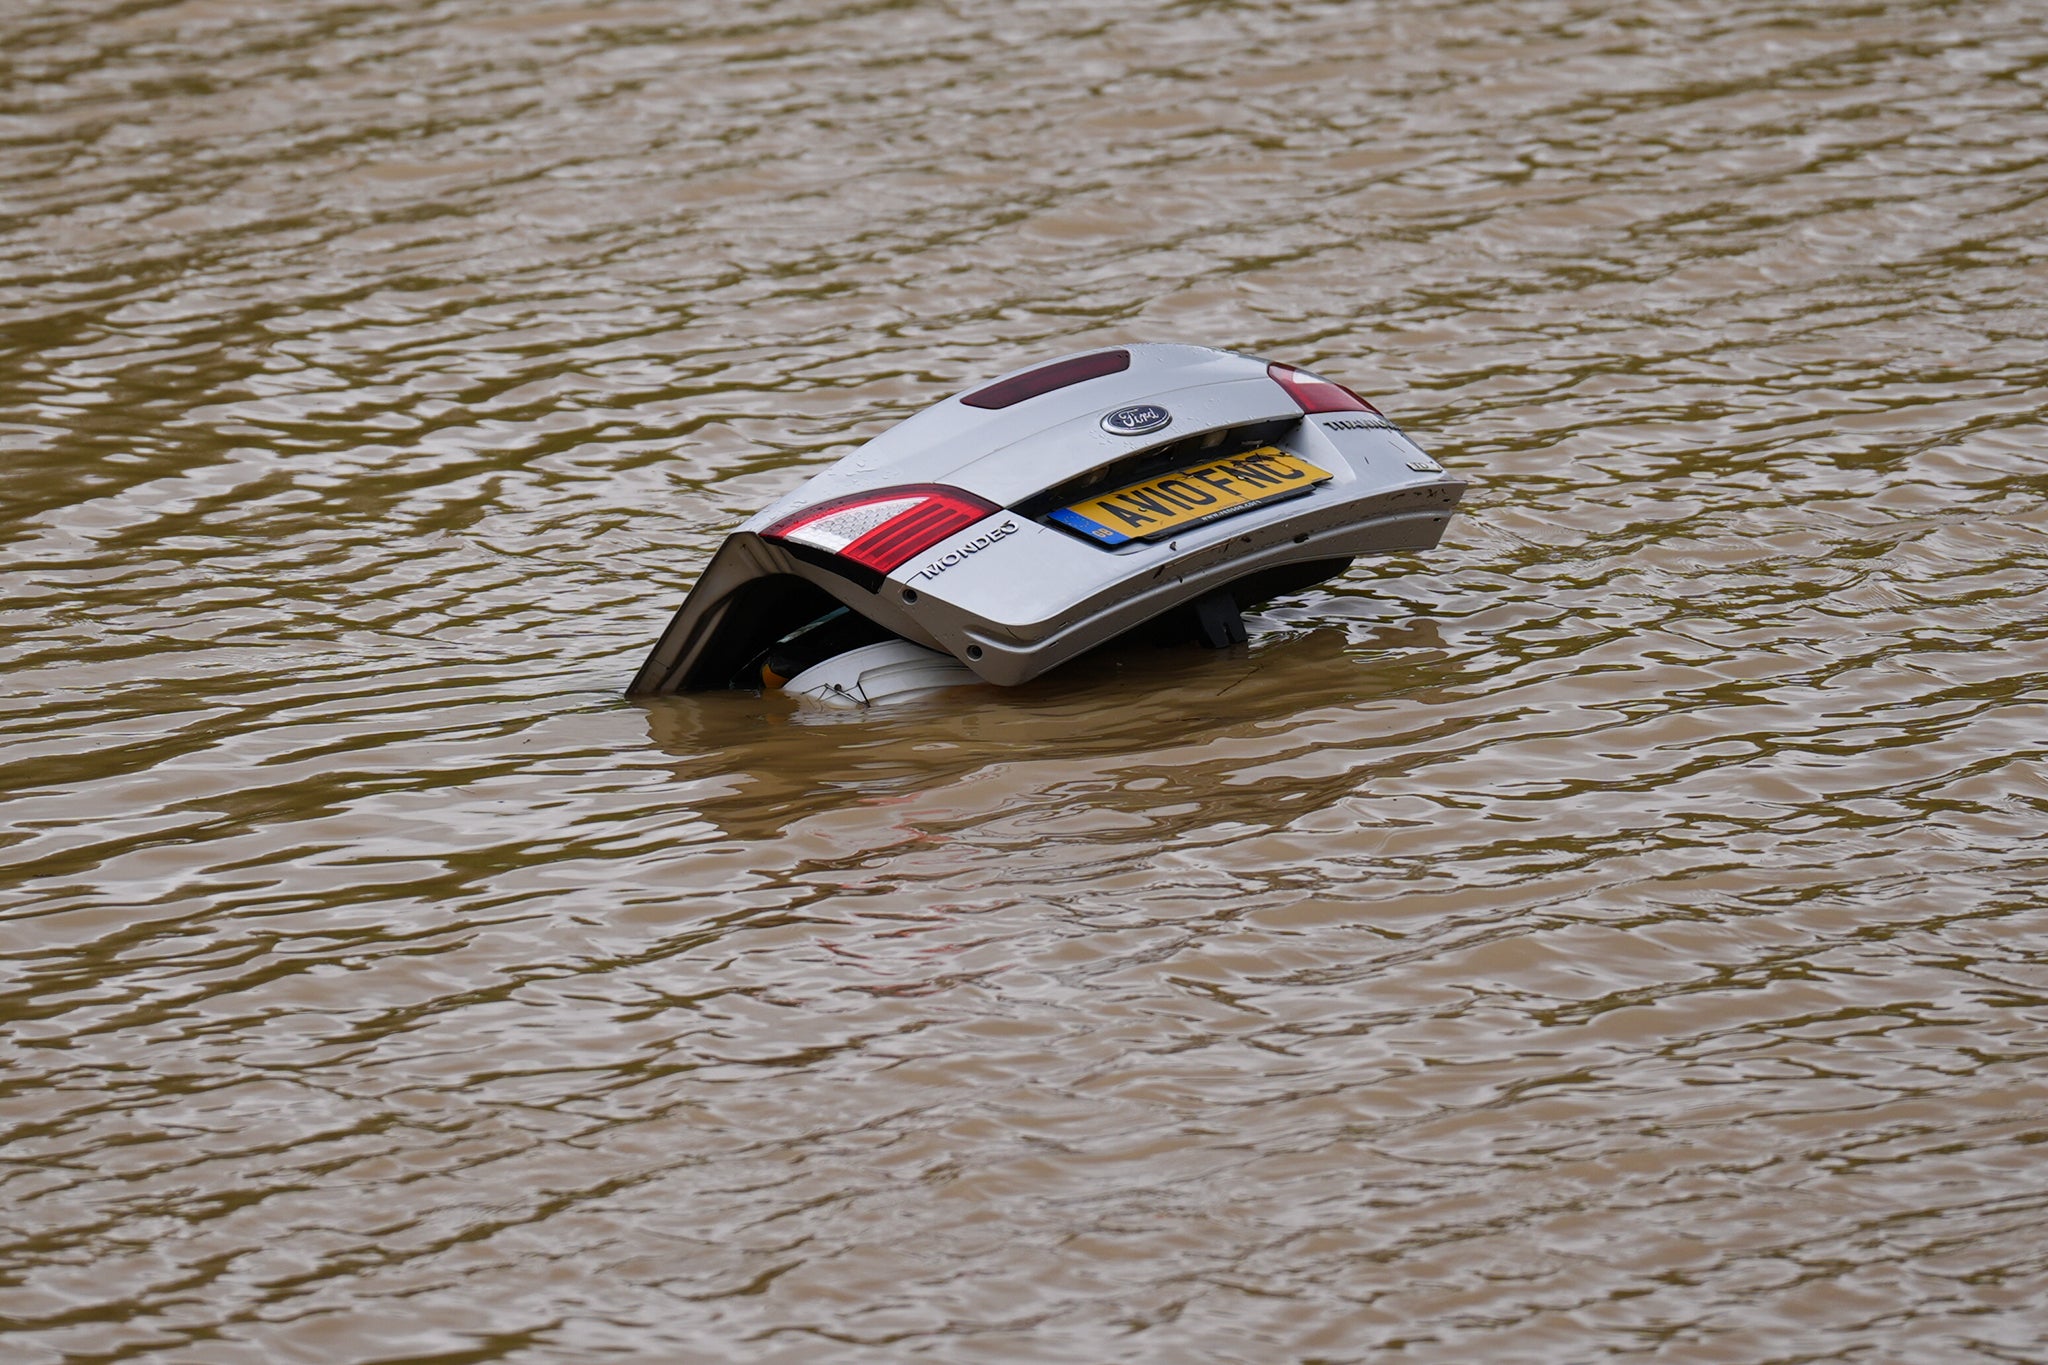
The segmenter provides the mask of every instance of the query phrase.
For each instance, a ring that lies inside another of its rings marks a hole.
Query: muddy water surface
[[[2048,762],[2048,454],[2048,33],[2039,4],[1487,1],[624,4],[33,0],[0,21],[0,1351],[9,1361],[2025,1361],[2048,1355]],[[725,528],[891,422],[981,377],[1060,351],[1136,340],[1200,340],[1313,365],[1366,391],[1473,486],[1444,546],[1274,603],[1236,653],[1102,656],[1035,683],[838,721],[746,695],[626,704],[624,682]]]

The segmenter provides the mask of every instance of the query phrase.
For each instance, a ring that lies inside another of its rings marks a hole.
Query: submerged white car
[[[754,516],[727,537],[634,678],[627,695],[784,687],[806,696],[860,702],[967,681],[1014,685],[1127,633],[1224,646],[1244,639],[1243,609],[1342,573],[1356,557],[1432,549],[1465,488],[1359,395],[1327,379],[1282,363],[1191,345],[1145,344],[1079,353],[1011,373],[935,404],[875,438]]]

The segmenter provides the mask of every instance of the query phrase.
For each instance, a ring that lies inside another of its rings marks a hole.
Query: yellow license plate
[[[1069,505],[1050,514],[1050,519],[1104,545],[1118,545],[1134,540],[1148,540],[1302,493],[1332,477],[1331,473],[1297,456],[1269,446],[1190,466]]]

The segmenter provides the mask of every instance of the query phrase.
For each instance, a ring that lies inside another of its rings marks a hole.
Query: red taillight
[[[762,533],[765,537],[820,549],[886,575],[922,550],[999,510],[995,504],[959,490],[935,485],[911,485],[884,489],[835,499],[811,507],[775,523]]]
[[[1380,412],[1377,408],[1349,389],[1292,366],[1280,363],[1271,363],[1268,367],[1269,376],[1283,388],[1305,413],[1319,413],[1353,411]]]

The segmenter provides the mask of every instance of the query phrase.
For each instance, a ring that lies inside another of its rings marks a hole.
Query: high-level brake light
[[[963,404],[985,409],[998,410],[1079,382],[1125,371],[1131,363],[1129,352],[1121,348],[1065,359],[1032,369],[965,395],[960,400]]]

